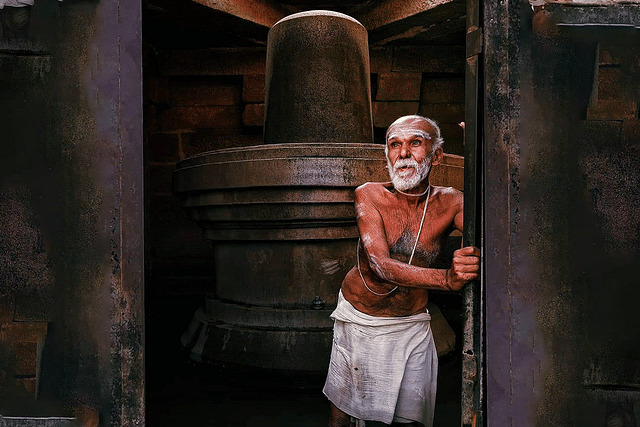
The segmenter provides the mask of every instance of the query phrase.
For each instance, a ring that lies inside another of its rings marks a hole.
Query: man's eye
[[[390,147],[395,148],[399,147],[400,145],[399,143],[395,142],[394,142],[390,144]]]
[[[413,139],[412,143],[414,146],[418,146],[420,145],[422,141],[418,139],[414,140]]]

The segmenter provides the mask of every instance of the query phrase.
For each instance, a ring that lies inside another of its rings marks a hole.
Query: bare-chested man
[[[355,190],[355,203],[360,239],[357,250],[357,264],[344,278],[338,298],[338,306],[331,316],[334,320],[334,335],[330,366],[324,391],[331,403],[330,426],[350,426],[374,421],[379,425],[432,426],[437,374],[437,356],[430,327],[430,316],[427,310],[428,290],[443,290],[458,291],[467,283],[478,278],[480,253],[476,247],[465,247],[455,251],[451,269],[431,268],[443,252],[446,239],[454,229],[463,230],[463,193],[452,188],[431,186],[429,182],[431,167],[442,162],[443,154],[440,130],[435,122],[420,116],[406,116],[398,119],[387,129],[386,146],[390,183],[366,183]]]

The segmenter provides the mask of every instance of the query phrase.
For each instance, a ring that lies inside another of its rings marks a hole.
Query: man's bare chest
[[[402,262],[408,262],[413,253],[412,264],[425,267],[430,266],[438,259],[442,252],[445,244],[448,227],[440,221],[435,221],[425,216],[424,223],[420,223],[421,217],[413,221],[406,217],[402,218],[396,218],[391,221],[383,221],[385,228],[385,232],[391,257]]]

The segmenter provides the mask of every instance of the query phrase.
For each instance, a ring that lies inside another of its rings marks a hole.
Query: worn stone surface
[[[265,97],[265,74],[247,74],[243,76],[242,99],[243,102],[252,103],[264,103]]]
[[[335,305],[337,292],[343,277],[352,266],[357,233],[353,208],[353,189],[362,182],[388,180],[383,147],[375,144],[275,144],[217,151],[186,159],[179,164],[174,175],[174,192],[182,198],[182,205],[204,230],[205,235],[214,241],[216,296],[229,305],[210,304],[209,318],[196,317],[183,342],[196,360],[215,359],[277,369],[322,370],[328,361],[331,326],[325,317],[321,332],[314,316],[305,313],[317,295],[329,306]],[[446,156],[443,164],[433,168],[432,181],[435,185],[451,185],[459,189],[463,188],[462,157]],[[278,318],[298,318],[295,323],[301,332],[292,332]],[[237,343],[220,351],[219,340],[224,336]],[[247,342],[248,354],[235,355],[235,346]],[[303,346],[290,347],[286,342],[303,342]],[[259,360],[254,358],[258,351],[263,353]],[[253,328],[267,330],[263,334]]]
[[[420,89],[422,78],[422,73],[381,73],[378,77],[378,88],[376,97],[376,101],[416,101],[420,99]]]
[[[598,72],[598,99],[602,100],[605,99],[613,99],[621,96],[622,82],[621,83],[622,75],[622,70],[619,68],[605,68],[601,67]]]
[[[248,134],[238,135],[238,130],[233,128],[228,129],[213,127],[215,128],[206,128],[185,132],[181,134],[181,153],[183,157],[190,157],[199,154],[219,149],[257,145],[262,143],[262,134]]]
[[[216,49],[181,51],[166,51],[158,54],[158,62],[163,76],[201,76],[222,75],[235,76],[249,74],[265,74],[266,48],[220,48]]]
[[[146,187],[149,192],[155,194],[170,194],[171,190],[171,186],[172,174],[175,168],[174,164],[156,164],[148,165],[145,171],[145,178],[148,182]]]
[[[37,366],[36,362],[38,350],[38,346],[36,343],[26,342],[14,342],[11,346],[16,362],[14,365],[14,371],[17,376],[23,377],[30,376],[35,377],[37,370]]]
[[[30,293],[19,293],[15,295],[15,303],[13,320],[16,322],[48,322],[51,318],[51,314],[53,310],[52,298],[49,292],[34,292]]]
[[[35,2],[34,15],[41,23],[31,36],[46,43],[51,59],[43,79],[0,85],[2,142],[0,203],[2,210],[3,267],[2,290],[10,283],[14,304],[14,322],[2,324],[0,352],[12,347],[20,362],[9,367],[22,381],[0,391],[0,414],[35,411],[33,397],[36,372],[39,397],[59,408],[71,408],[83,403],[99,415],[101,426],[140,425],[144,423],[144,403],[142,261],[142,102],[140,2],[132,1],[118,4],[105,2]],[[34,292],[40,295],[47,284],[51,286],[49,322],[38,324],[32,320],[43,317],[36,298],[30,306],[28,299]],[[38,54],[18,59],[9,67],[3,54],[0,74],[43,60]],[[46,334],[39,373],[35,367],[40,342],[26,329],[45,328]],[[153,95],[157,106],[167,103],[167,93]],[[25,188],[28,196],[15,198],[10,193]],[[18,398],[30,398],[31,406],[23,403]],[[2,422],[15,421],[5,416]]]
[[[20,378],[35,377],[38,369],[37,361],[45,339],[47,331],[47,323],[21,322],[13,322],[0,324],[0,344],[3,348],[0,355],[0,359],[5,359],[3,365],[0,369],[0,386],[7,387],[9,381],[15,381]]]
[[[592,120],[618,120],[633,119],[637,118],[638,112],[638,104],[636,100],[604,99],[599,99],[590,105],[587,112],[587,119]]]
[[[263,126],[264,122],[265,108],[265,104],[247,104],[244,109],[242,117],[242,122],[244,126]]]
[[[31,191],[25,187],[19,187],[14,189],[0,190],[0,262],[3,267],[0,271],[0,294],[30,293],[39,292],[47,295],[51,290],[53,282],[53,275],[49,261],[49,255],[42,243],[42,231],[34,216]]]
[[[0,295],[0,323],[7,323],[13,321],[15,306],[14,300],[14,295],[11,293],[7,293]]]
[[[422,104],[419,109],[419,114],[433,119],[440,123],[456,124],[465,120],[465,109],[463,103],[440,103],[438,104]]]
[[[70,427],[75,425],[75,419],[70,417],[28,417],[0,416],[0,422],[2,422],[3,427]]]
[[[407,101],[397,101],[381,102],[373,102],[373,114],[374,126],[384,128],[386,128],[398,118],[405,115],[418,114],[420,106],[419,102]]]
[[[387,73],[392,71],[393,57],[393,48],[391,47],[370,46],[369,50],[370,62],[370,69],[372,73]]]
[[[437,73],[449,73],[464,74],[464,61],[465,53],[464,49],[457,46],[432,46],[418,47],[410,46],[408,47],[398,47],[394,49],[392,71],[397,72],[414,72]]]
[[[636,150],[640,150],[640,120],[627,120],[623,121],[622,132],[622,142],[626,148],[631,148]]]
[[[426,78],[422,80],[421,89],[420,102],[425,104],[428,103],[436,104],[443,103],[464,103],[464,80],[461,78],[442,78],[438,79],[434,78]]]
[[[52,55],[44,54],[36,54],[12,53],[0,52],[0,81],[6,84],[36,84],[43,81],[48,74],[51,68]]]
[[[146,100],[155,103],[169,105],[171,102],[171,84],[169,79],[165,77],[153,77],[145,80],[146,88]]]
[[[164,111],[160,113],[160,130],[165,131],[185,130],[214,127],[225,128],[239,128],[241,121],[241,108],[237,105],[219,106],[193,106],[177,107]]]
[[[604,425],[605,415],[602,399],[612,399],[618,388],[628,398],[629,382],[619,382],[619,373],[629,380],[635,378],[634,370],[619,369],[638,365],[638,320],[628,299],[637,300],[638,290],[627,285],[634,280],[629,272],[640,256],[638,248],[638,153],[622,142],[624,116],[638,117],[632,104],[597,102],[602,109],[596,117],[587,111],[595,82],[596,43],[585,43],[585,39],[543,39],[531,33],[530,23],[533,13],[514,0],[503,5],[484,3],[485,65],[485,199],[486,326],[487,420],[494,425]],[[592,392],[595,387],[607,388],[598,396]],[[572,5],[565,10],[575,13],[580,6]],[[605,33],[589,29],[594,38]],[[597,385],[595,380],[617,378]],[[622,90],[634,94],[633,86]],[[596,368],[589,364],[597,359]]]
[[[236,79],[190,79],[188,80],[173,80],[171,86],[172,104],[175,106],[209,106],[213,105],[224,106],[231,106],[239,103],[242,96],[242,88]]]
[[[148,137],[145,154],[146,156],[146,160],[150,162],[177,162],[180,158],[180,134],[177,132],[151,132]]]
[[[40,340],[43,339],[47,331],[47,323],[21,322],[15,322],[13,323],[2,324],[2,328],[0,331],[0,340],[7,342],[15,342],[36,343]]]
[[[279,22],[269,31],[267,62],[264,143],[317,142],[373,142],[373,131],[370,106],[370,78],[367,35],[365,28],[355,20],[345,15],[327,12],[315,12],[311,14],[294,14]]]

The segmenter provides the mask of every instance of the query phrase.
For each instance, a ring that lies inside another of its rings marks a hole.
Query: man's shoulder
[[[445,206],[454,207],[458,210],[461,209],[464,201],[464,197],[463,192],[452,187],[433,186],[433,193],[436,197],[437,203],[441,204]]]
[[[463,197],[463,192],[452,187],[436,186],[432,186],[432,190],[434,194],[438,194],[442,196],[447,197],[458,198]]]
[[[355,191],[357,196],[366,196],[379,195],[383,194],[388,193],[391,186],[391,182],[367,182],[357,187]]]

